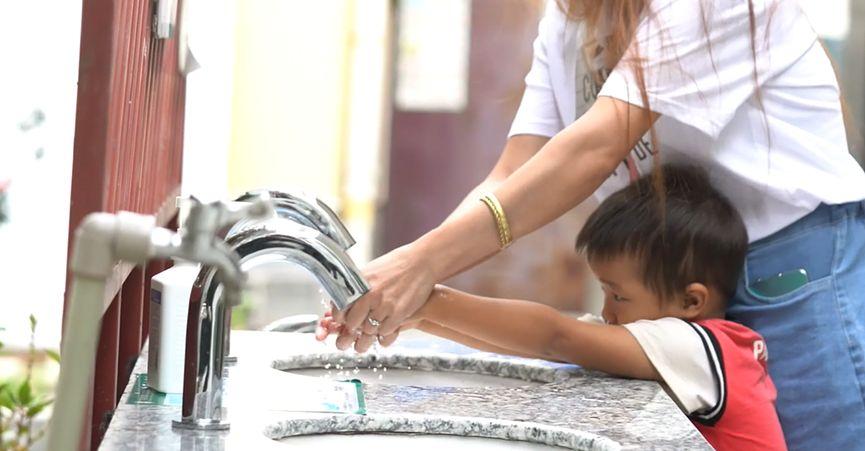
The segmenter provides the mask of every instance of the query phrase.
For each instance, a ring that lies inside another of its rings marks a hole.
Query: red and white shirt
[[[713,319],[691,322],[675,318],[664,318],[657,320],[643,320],[625,325],[638,342],[662,378],[662,384],[711,445],[720,450],[787,450],[775,407],[776,389],[768,373],[767,364],[768,355],[765,342],[759,334],[740,324],[720,319]]]

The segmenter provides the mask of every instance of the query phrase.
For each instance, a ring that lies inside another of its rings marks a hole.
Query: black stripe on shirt
[[[723,358],[721,348],[714,334],[708,329],[696,323],[687,322],[697,333],[700,338],[709,361],[711,370],[714,376],[717,390],[719,395],[716,405],[700,412],[694,412],[688,416],[694,420],[707,426],[712,426],[718,422],[725,411],[727,396],[727,388]]]

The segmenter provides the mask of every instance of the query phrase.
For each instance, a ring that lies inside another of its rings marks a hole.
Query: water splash
[[[331,310],[333,306],[332,307],[331,297],[323,288],[319,287],[318,292],[319,299],[324,311]]]

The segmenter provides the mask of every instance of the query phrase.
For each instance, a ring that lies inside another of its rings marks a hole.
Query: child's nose
[[[616,324],[616,320],[615,316],[612,312],[608,302],[605,302],[601,314],[602,317],[607,324]]]

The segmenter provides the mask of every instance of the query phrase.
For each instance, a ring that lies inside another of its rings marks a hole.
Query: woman
[[[771,353],[770,370],[779,390],[778,410],[790,449],[859,449],[865,413],[865,175],[848,152],[837,82],[829,58],[794,0],[572,0],[549,4],[534,44],[534,59],[523,98],[501,157],[488,177],[444,223],[415,241],[371,262],[364,272],[373,289],[347,312],[337,346],[366,350],[376,338],[387,345],[396,338],[398,324],[422,306],[434,284],[474,265],[517,239],[558,217],[594,193],[602,198],[657,166],[659,160],[704,166],[715,184],[734,204],[748,227],[750,249],[737,292],[727,315],[764,335]]]

